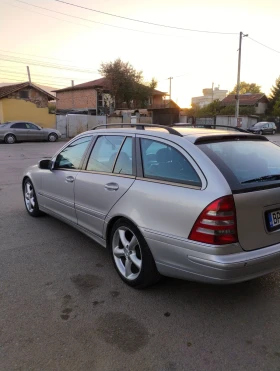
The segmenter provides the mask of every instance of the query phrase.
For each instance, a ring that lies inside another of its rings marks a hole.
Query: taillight
[[[196,221],[193,227],[189,236],[189,239],[192,240],[205,243],[219,245],[228,244],[238,242],[237,232],[236,217],[236,213],[234,201],[233,196],[226,196],[216,200],[207,206],[202,212]]]

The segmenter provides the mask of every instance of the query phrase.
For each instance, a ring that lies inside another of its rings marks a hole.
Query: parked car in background
[[[22,185],[25,206],[29,215],[36,217],[45,212],[66,222],[109,249],[115,269],[123,281],[133,287],[141,288],[156,282],[161,275],[211,283],[232,283],[244,281],[272,272],[280,268],[280,148],[263,136],[231,131],[191,128],[158,127],[141,124],[145,130],[130,127],[92,130],[82,133],[66,144],[50,159],[42,159],[39,164],[29,167],[24,174]]]
[[[277,127],[276,127],[275,123],[271,122],[258,122],[249,128],[248,131],[253,133],[263,135],[270,134],[274,135],[276,132]]]
[[[54,142],[60,138],[61,138],[61,134],[58,130],[54,129],[42,128],[34,123],[23,121],[11,121],[0,125],[0,141],[3,141],[8,144],[13,144],[17,142],[28,141],[45,141]]]

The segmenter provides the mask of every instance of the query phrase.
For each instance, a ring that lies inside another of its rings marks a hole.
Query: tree
[[[280,100],[280,75],[276,80],[275,84],[276,85],[272,86],[271,91],[269,98],[269,108],[270,112],[272,109],[274,112],[274,107],[276,103]]]
[[[280,97],[275,103],[273,107],[272,114],[273,116],[280,117]]]
[[[243,94],[250,93],[254,94],[261,93],[261,86],[256,84],[257,83],[248,83],[244,81],[243,81],[241,82],[240,83],[240,87],[239,94]],[[234,88],[229,94],[236,94],[237,92],[237,83]]]
[[[110,90],[116,104],[116,106],[125,102],[128,108],[130,108],[132,100],[133,101],[139,102],[141,108],[147,105],[148,99],[151,94],[157,83],[154,78],[150,83],[144,83],[142,71],[136,71],[130,63],[126,63],[118,58],[114,62],[102,63],[98,72],[105,77],[109,81],[110,85]]]
[[[217,115],[218,114],[219,114],[221,108],[219,100],[214,100],[214,101],[207,105],[199,109],[197,113],[197,117],[212,117]]]

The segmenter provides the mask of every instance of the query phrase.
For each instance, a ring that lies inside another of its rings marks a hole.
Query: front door
[[[92,139],[93,135],[88,135],[73,141],[58,154],[55,160],[55,164],[53,170],[43,170],[42,175],[42,185],[40,193],[40,202],[45,208],[63,218],[75,223],[77,223],[76,213],[74,206],[74,191],[75,181],[83,160],[88,147]]]
[[[75,206],[79,225],[94,233],[99,236],[102,236],[105,219],[111,209],[126,192],[131,186],[135,180],[135,158],[133,149],[134,147],[134,136],[118,135],[104,135],[98,137],[84,170],[78,173],[75,182]]]
[[[39,141],[44,139],[44,134],[42,130],[38,127],[35,125],[31,123],[26,123],[26,125],[28,129],[28,140],[33,141]]]

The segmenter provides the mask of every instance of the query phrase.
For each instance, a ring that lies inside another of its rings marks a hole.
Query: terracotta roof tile
[[[242,105],[254,105],[257,103],[264,97],[267,99],[265,95],[266,94],[260,93],[256,94],[241,94],[239,97],[239,104]],[[236,103],[235,95],[231,94],[233,95],[229,95],[222,100],[221,103],[223,105],[231,105]]]
[[[31,83],[27,82],[24,82],[24,83],[9,85],[1,87],[0,88],[0,99],[5,97],[17,91],[30,86],[37,90],[38,90],[47,95],[50,99],[54,100],[57,98],[44,90]]]
[[[109,80],[104,77],[99,79],[76,85],[53,91],[54,92],[61,92],[74,90],[85,89],[95,88],[100,87],[106,90],[110,90],[111,86],[111,84]],[[169,95],[167,93],[154,89],[153,94],[165,95]]]

